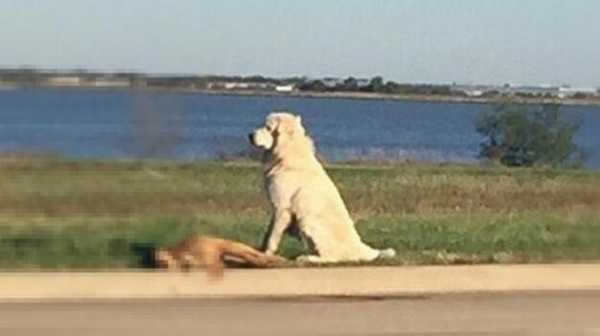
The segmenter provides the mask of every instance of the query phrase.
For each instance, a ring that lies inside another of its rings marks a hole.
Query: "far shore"
[[[465,97],[445,95],[413,95],[390,94],[355,92],[313,92],[297,91],[284,93],[278,92],[250,91],[227,91],[205,90],[193,90],[189,92],[202,94],[219,95],[261,96],[288,97],[313,98],[327,98],[369,100],[394,100],[403,101],[464,103],[490,104],[502,101],[502,98],[495,97],[491,98],[481,97]],[[541,98],[530,98],[514,97],[515,102],[521,104],[539,105],[546,104],[554,104],[568,106],[600,106],[600,100],[588,99],[579,99]]]
[[[24,86],[20,87],[0,85],[0,91],[5,90],[15,90],[33,88],[70,90],[126,91],[143,92],[169,92],[208,95],[233,96],[289,97],[310,98],[348,99],[367,100],[391,100],[400,101],[466,103],[487,104],[491,104],[502,101],[503,97],[489,97],[441,95],[393,94],[362,92],[320,92],[298,91],[285,92],[254,90],[216,90],[189,88],[164,88],[145,86],[147,87],[113,87],[107,86],[103,87],[95,86]],[[533,97],[511,97],[516,103],[533,105],[552,104],[567,106],[600,106],[600,99],[588,99]]]

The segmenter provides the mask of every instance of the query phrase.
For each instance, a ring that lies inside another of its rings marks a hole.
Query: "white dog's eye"
[[[272,126],[268,125],[266,125],[266,127],[267,131],[271,132],[273,130]]]

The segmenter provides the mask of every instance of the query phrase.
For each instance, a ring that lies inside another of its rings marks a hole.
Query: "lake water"
[[[386,157],[431,161],[476,162],[481,138],[475,130],[475,118],[487,105],[481,104],[411,102],[386,100],[320,99],[312,98],[219,96],[173,93],[144,93],[109,91],[91,91],[34,89],[0,91],[0,152],[30,151],[54,153],[73,158],[131,158],[169,154],[177,160],[209,160],[220,154],[243,151],[248,147],[246,134],[262,122],[268,112],[274,110],[290,110],[302,115],[304,123],[322,153],[331,161],[349,160],[361,157]],[[569,120],[582,120],[583,124],[576,136],[576,143],[591,154],[586,167],[600,169],[600,107],[563,107],[564,115]]]

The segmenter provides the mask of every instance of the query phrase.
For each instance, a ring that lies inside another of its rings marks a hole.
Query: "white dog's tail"
[[[396,256],[396,252],[395,250],[391,248],[386,248],[388,249],[378,250],[379,252],[378,258],[383,259],[390,259],[395,257]]]

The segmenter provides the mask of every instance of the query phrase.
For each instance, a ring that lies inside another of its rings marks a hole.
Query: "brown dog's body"
[[[282,263],[286,259],[276,256],[268,255],[242,243],[220,238],[207,236],[200,236],[187,239],[172,248],[166,249],[157,249],[155,253],[155,259],[158,266],[163,268],[172,269],[185,269],[203,267],[207,269],[212,276],[219,276],[225,266],[225,261],[232,261],[239,264],[255,267],[267,267]]]

